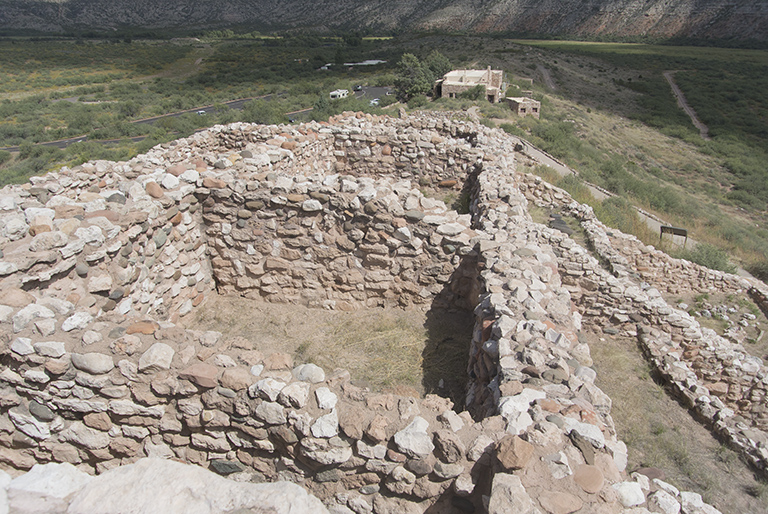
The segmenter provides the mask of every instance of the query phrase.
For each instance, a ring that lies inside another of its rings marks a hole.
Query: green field
[[[126,159],[158,143],[185,136],[204,126],[243,120],[264,123],[287,123],[290,117],[285,114],[319,105],[313,115],[322,119],[342,110],[370,109],[369,103],[350,99],[332,104],[323,103],[328,91],[341,87],[351,88],[356,83],[372,83],[376,78],[370,71],[338,67],[326,72],[316,71],[323,64],[363,59],[384,40],[367,38],[346,42],[343,38],[293,37],[251,37],[240,39],[217,39],[210,34],[201,39],[187,38],[175,41],[141,40],[128,41],[59,39],[42,41],[17,39],[0,40],[0,74],[5,78],[0,84],[0,147],[20,146],[22,150],[14,155],[0,150],[0,185],[20,181],[62,164],[73,165],[92,159]],[[191,113],[157,122],[154,126],[135,124],[140,119],[214,105],[218,113],[202,117]],[[256,97],[273,93],[281,94],[270,102],[254,100],[241,111],[226,110],[221,104],[231,100]],[[76,137],[86,134],[91,142],[74,144],[64,150],[34,146],[38,143]],[[144,142],[131,143],[127,137],[148,136]],[[109,146],[94,142],[100,140],[122,140]],[[388,76],[379,70],[379,79]]]

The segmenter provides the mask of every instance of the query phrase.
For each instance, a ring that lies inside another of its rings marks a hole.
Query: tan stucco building
[[[506,101],[517,115],[521,117],[532,116],[538,119],[540,116],[540,112],[541,106],[540,102],[528,97],[507,97]]]
[[[444,77],[436,82],[435,87],[436,96],[447,98],[454,98],[459,94],[469,90],[478,85],[485,85],[485,95],[488,101],[493,103],[497,103],[503,100],[507,84],[504,81],[504,74],[502,70],[493,70],[489,67],[485,70],[454,70],[444,75]]]

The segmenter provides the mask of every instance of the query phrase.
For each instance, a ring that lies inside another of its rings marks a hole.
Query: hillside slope
[[[18,29],[56,31],[75,29],[162,28],[203,28],[235,25],[267,30],[303,27],[319,30],[364,28],[393,30],[398,29],[442,29],[580,36],[611,35],[639,35],[768,40],[768,2],[764,0],[420,0],[413,1],[399,0],[258,0],[0,0],[0,29]]]

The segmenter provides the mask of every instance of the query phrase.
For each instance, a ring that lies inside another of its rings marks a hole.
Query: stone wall
[[[274,127],[239,124],[212,128],[184,140],[159,146],[127,163],[96,162],[33,179],[31,184],[3,188],[1,197],[0,284],[0,463],[27,470],[38,462],[68,462],[89,473],[100,473],[145,457],[177,458],[246,480],[293,481],[311,490],[333,513],[446,512],[449,504],[464,511],[583,512],[618,513],[637,505],[681,504],[692,513],[702,498],[636,474],[626,477],[626,448],[617,437],[610,415],[610,399],[595,386],[588,346],[577,337],[583,320],[611,320],[630,330],[617,306],[634,301],[645,306],[648,323],[679,336],[694,337],[651,294],[636,290],[610,274],[568,237],[531,221],[521,183],[514,172],[514,143],[503,132],[429,113],[398,119],[349,113],[324,123]],[[465,409],[435,395],[420,399],[369,391],[353,385],[347,372],[294,363],[290,355],[261,353],[254,341],[185,329],[185,315],[202,308],[215,287],[219,292],[340,309],[431,303],[473,308],[477,319],[470,347],[469,388]],[[424,193],[443,187],[469,194],[469,214],[460,214]]]
[[[302,140],[302,136],[242,133],[250,143],[230,160],[242,161],[249,173],[234,178],[231,170],[207,181],[196,193],[202,202],[210,258],[220,292],[241,294],[278,301],[349,310],[360,306],[430,304],[439,296],[441,302],[471,310],[476,302],[464,284],[470,282],[476,235],[470,228],[470,215],[450,210],[442,201],[422,195],[419,185],[457,191],[479,171],[478,154],[466,141],[453,139],[457,127],[437,122],[432,129],[417,130],[407,123],[373,124],[367,118],[352,118],[352,125],[322,127],[314,138]],[[296,167],[278,171],[266,159],[259,161],[252,155],[263,155],[265,150],[290,148]],[[463,260],[468,261],[462,268],[461,277],[454,274]],[[229,147],[229,133],[218,136]]]
[[[684,260],[674,259],[630,236],[609,230],[597,220],[590,208],[572,201],[568,193],[529,175],[524,177],[526,196],[542,205],[558,207],[578,219],[600,261],[566,237],[556,233],[546,240],[551,243],[558,240],[561,266],[565,271],[564,282],[570,284],[584,324],[592,326],[594,330],[636,337],[653,365],[689,407],[716,432],[737,448],[759,469],[765,472],[768,461],[768,410],[766,406],[768,375],[762,360],[749,354],[741,344],[732,342],[703,327],[688,313],[670,306],[663,298],[662,292],[676,294],[683,292],[703,293],[715,291],[744,296],[750,292],[753,297],[765,289],[764,284],[734,275],[708,269]],[[636,271],[638,261],[647,264]]]

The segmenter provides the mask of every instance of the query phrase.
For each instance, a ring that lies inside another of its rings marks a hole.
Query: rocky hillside
[[[642,35],[765,40],[768,34],[768,4],[763,0],[565,0],[371,0],[285,0],[261,0],[256,2],[247,0],[183,0],[179,2],[162,0],[0,0],[0,29],[25,29],[49,31],[72,29],[113,29],[129,27],[158,28],[198,28],[248,25],[258,29],[284,29],[310,27],[320,30],[359,28],[386,29],[455,29],[487,32],[510,31],[520,33],[585,36],[604,35]]]

